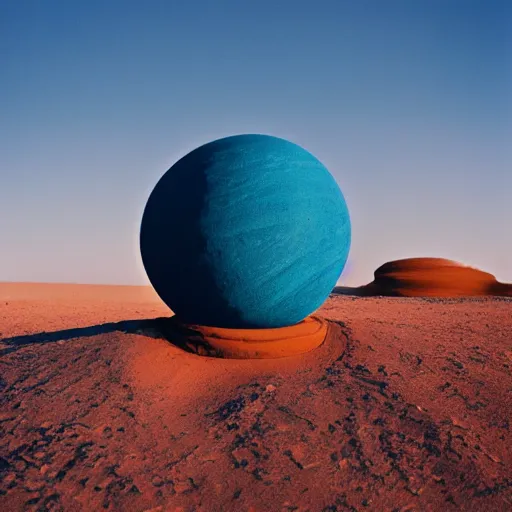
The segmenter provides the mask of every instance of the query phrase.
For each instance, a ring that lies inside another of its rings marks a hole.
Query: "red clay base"
[[[199,355],[224,358],[241,359],[270,359],[298,355],[315,349],[324,342],[327,332],[327,322],[322,318],[311,316],[296,325],[280,328],[258,329],[233,329],[196,325],[182,324],[176,316],[172,318],[170,324],[170,331],[166,333],[174,342],[176,336],[180,336],[179,343],[189,350]]]

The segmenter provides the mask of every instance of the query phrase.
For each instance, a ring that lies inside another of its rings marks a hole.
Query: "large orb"
[[[179,160],[164,174],[151,193],[143,215],[140,237],[142,259],[149,279],[162,300],[186,323],[229,328],[274,328],[296,324],[320,307],[338,280],[346,262],[350,246],[351,232],[349,213],[343,195],[333,177],[320,161],[300,146],[279,138],[263,135],[238,135],[210,142],[194,150]]]

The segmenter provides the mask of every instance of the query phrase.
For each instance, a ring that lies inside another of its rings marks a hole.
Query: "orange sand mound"
[[[386,263],[377,269],[374,274],[374,281],[365,286],[353,289],[341,287],[335,288],[335,292],[342,294],[354,294],[362,296],[448,297],[481,296],[512,296],[512,284],[499,283],[492,274],[449,260],[440,258],[410,258]]]
[[[79,286],[27,287],[0,284],[0,498],[2,510],[15,511],[203,511],[207,512],[375,510],[381,512],[510,510],[512,499],[512,441],[510,432],[512,375],[512,300],[507,298],[445,299],[331,297],[317,314],[327,319],[328,331],[325,342],[309,353],[278,359],[223,359],[200,356],[183,350],[174,339],[166,339],[161,318],[170,312],[146,289],[110,288],[83,289]]]

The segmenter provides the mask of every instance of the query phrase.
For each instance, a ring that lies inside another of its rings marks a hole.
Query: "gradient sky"
[[[388,260],[416,256],[442,256],[484,269],[512,283],[512,1],[464,0],[346,0],[58,1],[0,0],[0,281],[29,281],[132,284],[147,283],[138,248],[139,225],[146,199],[161,175],[180,157],[205,141],[237,133],[265,133],[287,138],[311,151],[332,171],[344,194],[352,216],[353,246],[341,282],[352,286],[371,281],[374,270]]]

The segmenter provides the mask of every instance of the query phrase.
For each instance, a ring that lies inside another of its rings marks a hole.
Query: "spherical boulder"
[[[299,146],[283,139],[264,135],[238,135],[210,142],[190,152],[171,167],[159,181],[150,196],[143,214],[140,237],[142,259],[148,276],[157,293],[184,323],[230,328],[273,328],[293,325],[303,320],[323,303],[338,280],[347,259],[351,237],[350,218],[344,198],[336,182],[327,169],[311,154]]]

